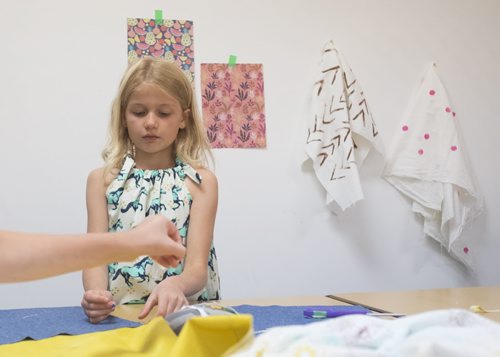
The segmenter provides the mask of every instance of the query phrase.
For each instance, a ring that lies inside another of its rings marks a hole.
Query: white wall
[[[163,8],[165,17],[194,20],[196,73],[201,62],[226,62],[230,53],[238,56],[238,62],[264,63],[268,148],[259,150],[219,150],[215,152],[220,188],[220,203],[216,227],[216,242],[220,263],[224,298],[320,294],[356,291],[448,287],[500,284],[498,253],[500,249],[500,229],[495,219],[500,213],[498,134],[500,128],[497,107],[500,84],[500,26],[498,19],[500,4],[497,0],[364,0],[256,0],[252,2],[181,0],[143,2],[134,0],[81,1],[45,0],[41,2],[1,1],[0,44],[0,225],[3,229],[48,232],[84,232],[86,224],[85,185],[87,173],[99,164],[111,102],[126,64],[126,17],[154,17],[154,10]],[[301,170],[310,79],[324,42],[332,38],[347,58],[365,92],[385,145],[389,144],[412,92],[426,65],[434,59],[458,115],[472,164],[485,199],[486,211],[465,234],[475,238],[471,250],[478,266],[474,274],[466,271],[433,242],[423,237],[421,224],[411,211],[409,202],[381,178],[383,160],[371,155],[361,172],[365,199],[339,217],[332,215],[325,206],[325,194],[312,174]],[[79,305],[82,291],[78,272],[37,282],[0,285],[0,307]]]

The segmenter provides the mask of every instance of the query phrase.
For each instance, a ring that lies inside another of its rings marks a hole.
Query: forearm
[[[168,281],[178,286],[187,298],[188,297],[195,294],[201,290],[205,287],[208,279],[207,266],[203,267],[189,269],[185,269],[180,275],[174,276],[167,278]]]
[[[108,268],[106,264],[105,266],[101,266],[90,268],[84,269],[82,273],[82,279],[83,283],[84,291],[93,290],[107,290],[109,285],[108,280]]]
[[[0,262],[0,282],[9,282],[30,280],[42,278],[105,264],[110,261],[125,260],[135,256],[137,250],[125,239],[116,239],[116,234],[64,235],[52,235],[9,232],[0,232],[0,249],[3,253]]]

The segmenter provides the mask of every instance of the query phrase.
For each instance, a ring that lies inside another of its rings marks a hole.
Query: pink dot
[[[469,251],[469,248],[468,247],[464,247],[463,250],[466,255]]]
[[[435,91],[435,90],[431,89],[429,92],[429,95],[433,96],[433,94],[434,96],[436,92]]]
[[[450,149],[453,151],[456,151],[457,150],[457,146],[453,145],[453,147],[452,145]]]
[[[408,131],[408,129],[409,129],[407,125],[403,125],[402,130],[404,131]]]
[[[450,107],[446,107],[445,110],[448,114],[449,113],[451,112],[451,108]]]
[[[454,112],[452,114],[454,118],[456,115],[456,113]]]
[[[424,139],[427,140],[431,137],[430,136],[427,132],[425,135],[424,133]]]
[[[419,155],[423,155],[424,154],[424,150],[423,149],[419,149],[418,152]]]

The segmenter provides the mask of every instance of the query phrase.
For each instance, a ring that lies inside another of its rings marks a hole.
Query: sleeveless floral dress
[[[192,198],[185,181],[187,177],[197,184],[201,183],[202,177],[191,167],[177,158],[174,167],[160,170],[145,170],[136,168],[133,158],[127,155],[122,168],[117,176],[108,187],[106,192],[109,223],[109,231],[114,232],[131,229],[144,220],[147,216],[155,214],[163,214],[174,223],[179,231],[183,244],[186,245],[187,236],[189,225],[189,217]],[[133,262],[115,262],[108,265],[108,287],[117,303],[121,304],[132,303],[144,303],[156,285],[170,276],[178,275],[183,271],[184,260],[175,268],[164,268],[147,256],[140,256]],[[206,287],[192,296],[187,298],[191,301],[204,301],[220,298],[220,287],[216,255],[213,243],[209,251],[208,264],[208,279]]]

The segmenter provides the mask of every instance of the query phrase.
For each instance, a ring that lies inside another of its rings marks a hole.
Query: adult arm
[[[115,260],[129,260],[144,254],[156,256],[159,262],[166,265],[176,265],[178,261],[184,254],[184,248],[181,244],[176,227],[165,218],[158,216],[145,221],[135,229],[128,232],[118,233],[101,233],[73,235],[56,235],[0,231],[0,251],[5,253],[0,260],[0,282],[11,282],[32,280],[51,276],[91,267]]]

